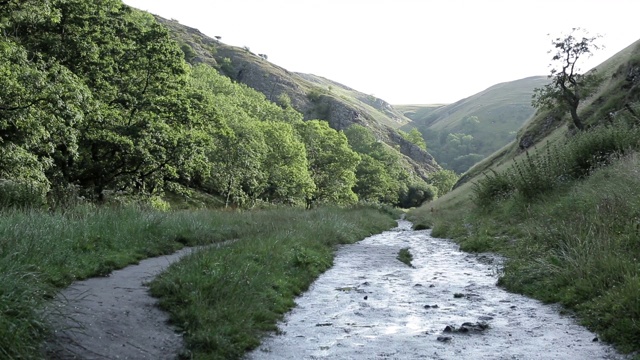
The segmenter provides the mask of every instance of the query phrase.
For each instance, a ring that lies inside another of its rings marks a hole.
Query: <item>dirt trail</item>
[[[148,288],[144,285],[168,266],[195,249],[187,248],[170,255],[143,260],[139,263],[113,272],[107,277],[89,279],[77,282],[61,292],[48,310],[57,329],[54,340],[46,346],[47,357],[51,359],[175,359],[183,347],[182,338],[168,324],[168,316],[156,306],[157,300],[148,294]]]
[[[411,231],[409,222],[400,220],[398,229],[370,237],[356,244],[342,247],[338,252],[333,267],[319,278],[306,293],[296,300],[297,306],[279,326],[281,334],[268,337],[258,349],[247,355],[248,359],[550,359],[621,359],[625,358],[597,340],[596,335],[577,325],[572,318],[560,315],[556,307],[544,305],[537,301],[504,291],[496,286],[498,265],[495,257],[470,255],[462,252],[450,241],[432,238],[429,231]],[[408,246],[414,257],[412,269],[396,259],[399,250]]]

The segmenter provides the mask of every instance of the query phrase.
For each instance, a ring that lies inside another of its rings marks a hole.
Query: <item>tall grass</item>
[[[151,283],[152,293],[160,298],[161,306],[171,313],[172,320],[183,332],[190,353],[188,357],[196,359],[237,359],[242,357],[247,350],[257,347],[262,336],[268,331],[275,331],[277,322],[294,304],[294,298],[306,290],[313,280],[332,265],[334,247],[339,244],[352,243],[374,233],[390,228],[394,223],[391,216],[372,209],[325,209],[302,211],[295,209],[252,213],[246,226],[250,229],[235,242],[222,248],[202,251],[189,257],[174,265]]]
[[[532,155],[527,152],[522,160],[514,159],[514,165],[502,173],[491,172],[476,182],[474,191],[476,204],[485,208],[493,207],[493,204],[511,196],[519,196],[529,201],[562,187],[572,181],[586,178],[594,171],[610,163],[614,159],[626,153],[640,148],[640,126],[634,126],[628,123],[624,118],[610,125],[597,127],[588,131],[582,132],[571,138],[562,146],[547,144],[545,151],[540,151]]]
[[[577,311],[584,323],[599,333],[603,339],[616,343],[623,351],[640,351],[640,284],[637,280],[640,276],[640,205],[640,155],[635,153],[618,161],[612,166],[598,170],[589,179],[574,186],[572,190],[529,207],[526,220],[520,224],[530,236],[523,238],[515,250],[520,256],[515,256],[507,264],[501,283],[511,289],[538,297],[546,301],[557,302]]]
[[[264,241],[268,237],[275,243],[288,241],[290,246],[287,250],[302,267],[321,270],[330,264],[323,251],[331,252],[310,242],[294,242],[299,226],[288,226],[299,222],[305,223],[307,233],[324,240],[323,244],[342,242],[354,239],[390,226],[391,217],[373,209],[361,209],[352,215],[345,214],[346,210],[320,210],[309,212],[298,210],[275,210],[255,212],[217,212],[205,210],[172,212],[160,212],[136,206],[118,207],[98,207],[91,205],[80,205],[63,212],[51,212],[35,210],[5,210],[0,213],[0,359],[41,359],[40,346],[49,330],[41,309],[45,302],[51,300],[57,290],[68,285],[75,280],[108,274],[111,270],[122,267],[148,257],[170,253],[185,245],[207,244],[235,239],[255,239],[256,245],[264,242],[263,253],[276,262],[277,258],[272,252],[273,247]],[[252,255],[237,253],[245,250],[234,245],[232,253],[240,259],[234,266],[224,266],[230,277],[239,274],[251,276]],[[250,289],[242,297],[261,296]],[[335,224],[335,231],[331,231],[325,222]],[[378,223],[370,224],[367,216]],[[218,292],[232,290],[216,288]]]
[[[0,213],[0,358],[39,358],[39,344],[46,332],[46,325],[39,312],[39,307],[46,301],[52,298],[57,289],[68,285],[75,280],[108,274],[113,269],[120,268],[144,258],[172,252],[187,243],[192,244],[223,240],[223,236],[214,236],[215,223],[200,213],[186,213],[164,214],[133,207],[123,208],[101,208],[84,204],[66,212],[53,213],[37,210],[5,210]]]
[[[612,343],[623,352],[640,351],[640,203],[640,128],[616,124],[616,126],[599,127],[575,136],[564,145],[524,157],[505,172],[489,174],[474,187],[473,204],[455,216],[454,210],[415,213],[411,216],[433,218],[434,232],[442,236],[452,236],[466,250],[491,250],[501,252],[507,257],[500,281],[507,289],[550,302],[558,303],[575,312],[582,323],[598,333],[601,339]]]

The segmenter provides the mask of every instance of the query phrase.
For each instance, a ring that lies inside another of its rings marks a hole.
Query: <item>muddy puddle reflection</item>
[[[497,259],[486,255],[473,255],[461,252],[456,245],[447,240],[432,238],[429,230],[412,231],[409,221],[400,220],[397,228],[368,238],[356,244],[342,247],[338,252],[333,267],[319,278],[305,294],[296,300],[297,305],[279,326],[280,334],[266,338],[258,349],[247,355],[248,359],[613,359],[624,359],[603,343],[595,341],[596,335],[577,325],[573,319],[559,315],[557,308],[503,290],[496,286],[498,267]],[[413,255],[412,268],[396,260],[399,250],[407,247]]]

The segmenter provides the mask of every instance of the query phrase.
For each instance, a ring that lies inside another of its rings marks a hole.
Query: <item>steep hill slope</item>
[[[534,112],[531,102],[531,97],[535,88],[544,86],[549,80],[544,76],[535,76],[514,81],[497,84],[479,93],[451,104],[441,106],[427,105],[423,106],[413,105],[397,106],[413,121],[401,128],[405,130],[415,127],[423,133],[429,150],[441,165],[460,173],[465,171],[476,162],[489,155],[514,139],[517,131]]]
[[[603,76],[605,80],[595,95],[583,102],[579,108],[579,113],[589,127],[600,123],[607,122],[617,113],[634,111],[628,105],[640,99],[640,39],[595,68],[597,72]],[[518,132],[517,138],[476,165],[460,179],[460,184],[468,181],[490,168],[494,168],[510,164],[513,158],[528,149],[535,148],[542,148],[546,142],[554,143],[559,140],[565,139],[570,130],[568,123],[569,115],[545,110],[539,111],[526,122]],[[638,116],[637,111],[633,116]]]
[[[432,113],[438,109],[449,104],[403,104],[399,105],[397,104],[392,106],[402,113],[407,117],[412,120],[411,126],[415,122],[421,122],[422,119],[427,119]]]
[[[224,44],[219,40],[207,36],[196,29],[156,16],[157,20],[168,28],[185,53],[186,60],[192,63],[207,63],[235,81],[243,83],[254,89],[263,93],[270,100],[282,105],[289,104],[302,113],[307,120],[312,119],[326,120],[333,129],[343,130],[354,124],[365,126],[373,132],[378,139],[401,153],[409,168],[425,180],[429,178],[428,174],[440,168],[432,156],[399,135],[395,129],[411,121],[383,100],[362,93],[341,84],[315,75],[295,73],[269,62],[265,54],[254,54],[247,48],[240,48]]]
[[[576,130],[566,108],[559,107],[538,111],[518,133],[517,139],[469,170],[451,192],[411,213],[410,218],[432,228],[434,236],[452,238],[468,251],[490,251],[502,253],[506,258],[499,283],[509,290],[561,305],[570,310],[581,323],[599,334],[595,340],[613,343],[620,352],[631,353],[630,358],[637,359],[640,352],[640,268],[637,263],[640,255],[640,106],[640,40],[596,67],[596,72],[602,75],[604,80],[595,95],[582,103],[577,110],[585,126],[584,131]]]

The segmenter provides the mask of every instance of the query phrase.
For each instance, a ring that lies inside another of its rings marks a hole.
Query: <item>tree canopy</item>
[[[321,203],[352,204],[360,200],[385,202],[397,205],[419,203],[434,196],[436,191],[401,165],[400,152],[380,142],[365,128],[354,128],[340,133],[321,120],[303,121],[303,115],[291,107],[291,101],[284,93],[275,104],[255,90],[234,82],[209,65],[190,65],[185,60],[185,47],[172,39],[171,34],[149,14],[128,7],[119,0],[84,1],[80,0],[7,0],[0,8],[0,181],[37,186],[41,204],[52,190],[72,187],[87,198],[100,202],[112,194],[155,196],[169,189],[196,189],[220,197],[226,205],[252,206],[261,201],[266,202],[312,206]],[[419,146],[424,147],[415,131],[407,134]]]

